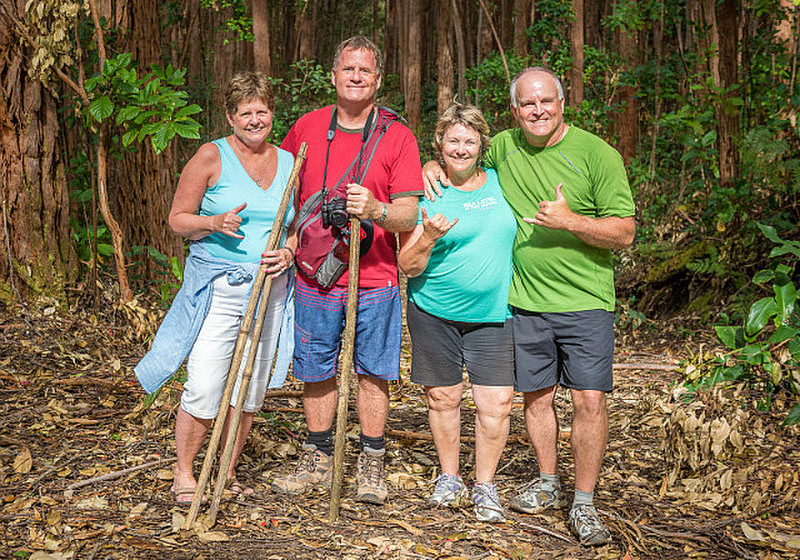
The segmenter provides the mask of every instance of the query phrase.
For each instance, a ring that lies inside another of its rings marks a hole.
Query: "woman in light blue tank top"
[[[441,467],[429,500],[432,505],[458,507],[471,497],[459,473],[460,432],[460,407],[462,396],[462,367],[466,364],[476,408],[475,481],[471,494],[475,515],[480,521],[497,522],[505,520],[493,477],[508,436],[510,411],[513,397],[513,341],[507,303],[512,270],[511,251],[516,229],[515,219],[500,190],[496,172],[482,169],[477,161],[489,146],[488,126],[478,108],[455,104],[444,112],[436,128],[434,146],[440,154],[443,167],[452,186],[433,202],[425,200],[420,203],[421,216],[415,231],[402,233],[398,265],[408,277],[407,321],[412,341],[411,380],[425,386],[429,409],[429,419]]]
[[[194,460],[220,407],[229,403],[220,403],[244,309],[285,189],[293,166],[293,155],[267,142],[272,128],[274,100],[269,80],[261,73],[245,72],[234,77],[227,88],[225,107],[232,134],[201,146],[182,171],[169,216],[169,224],[176,234],[202,244],[202,257],[195,262],[213,262],[216,270],[228,270],[215,276],[201,288],[212,293],[205,304],[197,304],[198,298],[182,299],[180,312],[187,316],[186,333],[175,333],[176,345],[188,342],[187,378],[176,420],[177,461],[172,491],[178,504],[190,504],[197,484],[193,471]],[[264,327],[248,391],[226,486],[235,494],[252,494],[253,490],[236,479],[235,466],[252,424],[254,414],[262,405],[285,308],[295,247],[285,246],[263,254],[263,260],[274,279]],[[288,227],[294,218],[291,202],[283,225]],[[202,322],[197,333],[190,328],[202,313]],[[238,381],[230,405],[232,410],[238,391]]]

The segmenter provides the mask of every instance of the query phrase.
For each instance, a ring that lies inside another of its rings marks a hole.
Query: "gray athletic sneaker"
[[[431,482],[435,485],[434,490],[429,499],[429,504],[433,506],[457,508],[463,506],[468,496],[468,491],[462,479],[459,475],[450,475],[444,472]]]
[[[593,546],[605,544],[611,542],[611,535],[609,530],[605,527],[596,510],[593,505],[580,505],[572,508],[569,515],[572,529],[575,534],[579,537],[581,544]]]
[[[500,503],[496,486],[492,482],[475,483],[472,492],[472,497],[476,518],[480,521],[496,523],[506,522],[502,506]]]
[[[519,492],[510,502],[510,507],[515,510],[525,513],[536,513],[547,509],[564,507],[567,503],[561,488],[556,486],[537,477],[521,487]]]
[[[356,499],[359,501],[380,505],[384,503],[388,495],[388,490],[385,479],[385,468],[384,464],[385,450],[376,451],[366,448],[360,454],[358,461],[356,479],[357,486],[356,493]]]
[[[302,452],[294,471],[287,475],[275,479],[271,485],[274,491],[285,494],[296,495],[304,493],[319,484],[330,483],[332,477],[333,457],[317,449],[316,445],[304,443],[302,447]]]

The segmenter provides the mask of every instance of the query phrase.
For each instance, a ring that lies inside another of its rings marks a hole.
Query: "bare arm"
[[[633,217],[613,217],[595,218],[575,213],[570,208],[561,190],[562,184],[556,186],[556,201],[542,201],[539,206],[539,210],[533,218],[523,218],[525,222],[553,229],[567,230],[586,243],[600,248],[615,249],[622,249],[629,246],[633,241],[635,233],[635,221]]]
[[[370,190],[356,183],[350,183],[347,187],[347,211],[360,219],[370,219],[385,230],[391,232],[411,231],[417,223],[418,197],[410,196],[398,198],[388,203],[384,203],[376,199]],[[386,209],[386,215],[383,219],[384,205]]]
[[[437,240],[444,236],[458,221],[457,217],[451,222],[440,213],[436,213],[432,218],[428,218],[426,211],[423,207],[422,212],[423,223],[416,226],[413,231],[400,233],[400,250],[398,256],[398,264],[402,272],[409,277],[415,277],[422,273],[427,267],[432,250]]]
[[[193,240],[197,240],[216,232],[241,239],[242,235],[236,233],[242,221],[238,213],[246,207],[245,203],[225,213],[212,216],[202,216],[198,215],[201,202],[207,188],[213,185],[219,178],[221,164],[218,149],[211,142],[202,146],[186,165],[181,174],[173,200],[169,216],[169,224],[175,234]]]

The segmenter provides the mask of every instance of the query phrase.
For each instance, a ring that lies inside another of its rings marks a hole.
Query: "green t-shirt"
[[[628,217],[634,215],[634,206],[622,158],[617,151],[600,138],[572,125],[561,141],[552,147],[538,148],[530,146],[519,128],[505,130],[494,137],[486,159],[487,166],[497,170],[503,192],[517,220],[518,227],[513,249],[514,269],[508,302],[515,307],[535,312],[568,312],[598,309],[614,311],[615,299],[611,251],[587,244],[569,232],[532,225],[522,221],[522,217],[532,217],[537,213],[540,201],[555,200],[555,187],[562,182],[562,192],[573,212],[594,217]]]
[[[423,199],[420,203],[420,212],[424,208],[430,218],[438,211],[451,221],[455,218],[460,219],[433,247],[426,269],[419,276],[408,279],[407,291],[409,299],[421,309],[440,318],[471,323],[502,322],[508,317],[508,297],[512,265],[511,251],[516,229],[515,219],[501,192],[496,173],[487,169],[487,180],[479,189],[466,192],[453,188],[444,189],[442,197],[432,202]]]

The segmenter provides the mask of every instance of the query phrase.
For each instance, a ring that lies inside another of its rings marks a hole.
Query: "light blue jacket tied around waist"
[[[213,280],[222,274],[226,274],[230,286],[252,281],[257,275],[259,263],[240,263],[211,256],[201,242],[192,242],[185,266],[183,283],[155,336],[150,350],[134,368],[137,379],[147,393],[154,392],[170,379],[182,364],[193,346],[210,307]],[[268,388],[280,388],[285,381],[292,357],[294,342],[294,276],[290,273],[284,310],[282,318],[273,374]],[[244,300],[242,314],[244,315],[250,297]]]

